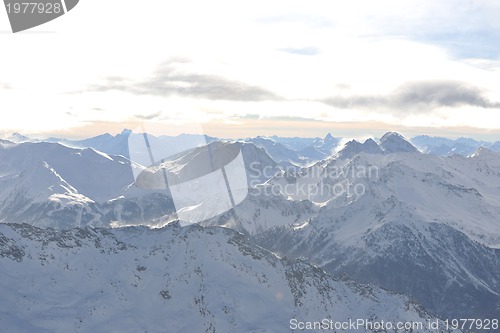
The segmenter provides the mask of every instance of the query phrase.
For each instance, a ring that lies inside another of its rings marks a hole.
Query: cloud
[[[160,111],[157,112],[149,114],[136,114],[135,117],[139,119],[146,120],[152,120],[157,118],[163,113]]]
[[[500,108],[500,102],[493,102],[484,96],[484,91],[472,85],[458,81],[415,81],[405,83],[389,94],[384,96],[378,95],[357,95],[346,97],[332,97],[322,100],[325,104],[340,108],[373,108],[378,107],[392,109],[410,108],[414,110],[430,111],[434,108],[443,107],[449,107],[472,106],[486,108]]]
[[[432,81],[428,82],[417,82],[407,83],[403,85],[395,92],[395,99],[396,105],[404,105],[408,106],[417,104],[423,104],[431,106],[443,106],[447,107],[464,106],[477,106],[485,108],[496,108],[500,107],[500,103],[492,102],[485,98],[483,93],[479,88],[462,82],[448,81]]]
[[[174,95],[198,98],[205,98],[211,100],[248,101],[281,100],[281,98],[269,90],[239,81],[226,78],[221,76],[209,74],[196,73],[180,70],[176,66],[180,62],[175,60],[166,63],[161,66],[148,78],[142,81],[135,81],[122,77],[113,76],[107,78],[103,84],[96,84],[89,87],[89,91],[104,91],[115,90],[124,91],[139,95],[169,96]]]

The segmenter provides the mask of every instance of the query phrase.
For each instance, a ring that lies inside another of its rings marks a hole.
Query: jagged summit
[[[397,137],[405,139],[404,138],[401,134],[397,133],[399,132],[392,131],[388,131],[390,132],[387,132],[381,137],[379,141],[382,141],[386,139],[394,136]]]
[[[382,151],[379,145],[371,138],[368,138],[363,144],[363,146],[366,152],[371,153],[382,153]]]
[[[500,153],[496,152],[489,148],[484,146],[480,146],[475,152],[475,153],[470,156],[471,157],[493,158],[497,158],[496,159],[500,158]]]
[[[332,136],[330,132],[325,137],[324,139],[317,140],[315,144],[314,145],[315,148],[324,153],[328,155],[332,154],[335,149],[337,146],[340,140],[339,139]]]
[[[379,141],[379,145],[383,150],[386,153],[411,152],[409,153],[418,152],[418,149],[413,146],[410,142],[403,137],[403,136],[396,132],[388,132],[383,135]]]
[[[338,158],[351,158],[360,153],[377,154],[388,154],[406,152],[412,153],[414,152],[418,152],[418,149],[416,148],[400,134],[395,132],[388,132],[380,139],[378,143],[371,138],[367,139],[364,143],[362,143],[354,139],[346,143],[342,149],[338,153]]]
[[[338,154],[339,158],[351,158],[360,153],[377,154],[382,154],[383,152],[379,146],[374,140],[370,138],[365,141],[363,144],[358,141],[353,139],[345,144],[344,148],[340,150]]]

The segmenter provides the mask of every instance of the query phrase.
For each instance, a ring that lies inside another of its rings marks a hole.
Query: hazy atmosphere
[[[408,136],[423,134],[453,137],[465,136],[494,141],[500,137],[500,28],[498,1],[352,1],[348,3],[325,1],[286,1],[239,3],[229,1],[203,2],[199,1],[171,2],[159,1],[135,2],[86,0],[66,16],[31,30],[13,35],[8,33],[7,14],[0,14],[0,39],[3,51],[0,66],[0,104],[2,111],[0,134],[6,137],[14,132],[43,137],[87,137],[107,132],[115,134],[126,128],[141,128],[141,122],[158,134],[178,134],[184,132],[200,132],[220,137],[239,137],[276,134],[283,136],[322,137],[330,132],[343,137],[380,136],[388,130],[396,130]]]

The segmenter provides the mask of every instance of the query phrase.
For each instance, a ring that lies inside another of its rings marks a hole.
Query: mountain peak
[[[31,140],[30,138],[21,134],[16,132],[11,135],[10,136],[8,139],[9,141],[17,143],[30,142]]]
[[[417,148],[416,148],[407,140],[403,136],[396,132],[388,132],[382,136],[382,137],[379,141],[379,145],[383,150],[383,151],[387,153],[408,152],[418,152]]]
[[[129,136],[132,132],[132,130],[128,129],[123,129],[121,133],[118,135]]]
[[[494,157],[498,156],[498,153],[495,152],[491,149],[484,146],[480,146],[476,151],[475,153],[470,156],[473,157],[479,157],[479,156],[483,157],[494,156]]]
[[[399,138],[405,140],[403,136],[402,135],[398,133],[393,131],[389,131],[383,135],[379,141],[382,142],[389,139],[393,137]]]
[[[372,138],[368,138],[363,144],[363,151],[367,152],[368,153],[376,154],[383,153],[382,149],[380,147]]]
[[[341,158],[351,158],[360,153],[377,154],[381,154],[384,152],[381,148],[373,139],[369,138],[363,143],[353,139],[345,144],[344,149],[340,150],[338,156]]]
[[[324,141],[329,141],[334,139],[334,137],[330,134],[332,133],[329,133],[325,136]]]

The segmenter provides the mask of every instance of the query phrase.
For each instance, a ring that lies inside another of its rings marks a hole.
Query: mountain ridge
[[[0,266],[3,277],[0,281],[0,289],[5,291],[0,302],[0,321],[2,327],[20,332],[104,332],[112,328],[127,332],[164,332],[166,327],[174,332],[292,332],[291,319],[315,322],[327,317],[337,321],[346,321],[350,318],[368,318],[372,321],[421,322],[426,324],[435,319],[408,298],[373,287],[359,285],[352,281],[335,279],[321,270],[299,260],[279,259],[269,252],[250,243],[238,233],[228,229],[193,226],[181,228],[176,224],[159,230],[129,228],[116,230],[84,228],[62,231],[36,228],[28,225],[4,225],[0,226]],[[360,332],[373,332],[361,327]],[[424,326],[423,331],[432,331]]]

